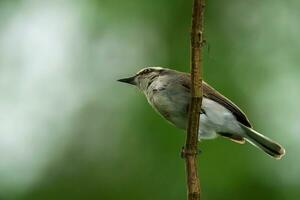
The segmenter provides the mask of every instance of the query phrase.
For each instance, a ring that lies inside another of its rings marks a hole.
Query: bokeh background
[[[155,0],[149,1],[133,0],[127,1],[101,0],[0,0],[0,200],[69,200],[98,199],[105,200],[128,199],[186,199],[184,162],[179,155],[185,139],[184,131],[177,129],[162,119],[148,104],[143,96],[134,88],[115,82],[119,78],[128,76],[145,66],[164,66],[183,71],[189,71],[189,37],[192,0]],[[256,129],[282,143],[288,154],[280,161],[274,160],[250,145],[239,145],[221,138],[213,141],[203,141],[200,145],[202,153],[199,159],[199,169],[204,199],[224,200],[247,199],[298,199],[300,194],[300,116],[300,77],[299,36],[300,2],[296,0],[268,0],[262,1],[230,0],[226,1],[208,0],[205,16],[205,37],[208,45],[204,48],[204,79],[240,106],[247,114]]]

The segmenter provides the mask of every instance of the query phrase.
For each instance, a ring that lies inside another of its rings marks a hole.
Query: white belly
[[[239,125],[239,123],[230,111],[223,106],[216,102],[207,98],[203,98],[202,103],[202,108],[206,113],[200,115],[200,120],[199,139],[212,139],[217,137],[219,132],[237,134],[241,133],[242,131]],[[164,90],[157,92],[153,93],[153,88],[150,89],[151,95],[148,94],[146,95],[149,102],[160,114],[170,122],[179,128],[186,129],[188,117],[187,113],[187,109],[189,98],[188,93],[180,94],[175,92],[171,93],[170,90]]]
[[[200,126],[199,135],[200,139],[212,139],[216,137],[218,132],[237,134],[241,133],[242,131],[237,120],[236,119],[230,111],[221,105],[212,100],[205,98],[203,98],[202,104],[202,108],[205,112],[205,114],[201,114],[200,117]]]

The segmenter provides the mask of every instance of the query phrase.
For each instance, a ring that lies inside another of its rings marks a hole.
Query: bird
[[[275,159],[280,159],[285,153],[285,149],[278,143],[254,130],[248,118],[240,108],[230,100],[204,81],[202,81],[202,85],[203,95],[200,116],[200,126],[198,134],[198,139],[214,139],[221,136],[243,145],[246,141],[263,151]],[[189,107],[191,96],[191,74],[167,68],[157,67],[147,67],[142,69],[132,76],[127,78],[122,78],[117,81],[136,86],[145,96],[151,106],[163,117],[172,124],[181,129],[187,129]]]

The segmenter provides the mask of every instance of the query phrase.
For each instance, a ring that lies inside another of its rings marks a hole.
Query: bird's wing
[[[246,126],[251,128],[252,127],[250,122],[242,110],[236,105],[231,101],[217,91],[208,84],[207,83],[203,81],[203,85],[202,83],[203,89],[203,96],[208,98],[220,104],[232,112],[233,114],[240,123]]]
[[[251,128],[252,127],[250,122],[242,110],[236,105],[231,101],[221,94],[216,90],[204,81],[203,82],[202,86],[203,88],[203,96],[216,102],[220,104],[226,108],[233,113],[233,114],[240,123],[246,126]],[[191,83],[190,74],[186,73],[182,73],[181,79],[184,81],[182,82],[184,87],[190,90],[191,86]]]

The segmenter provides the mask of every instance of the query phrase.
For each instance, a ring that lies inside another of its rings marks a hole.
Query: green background
[[[0,200],[69,200],[98,199],[105,200],[128,199],[186,199],[186,192],[184,162],[180,157],[180,151],[185,139],[184,131],[179,130],[164,120],[150,107],[142,94],[136,88],[117,83],[117,79],[129,76],[146,66],[162,66],[189,72],[189,38],[192,1],[180,0],[127,1],[107,0],[64,0],[0,0]],[[278,141],[286,148],[287,154],[282,160],[275,160],[248,144],[240,145],[221,138],[210,141],[202,141],[199,147],[203,153],[198,157],[203,200],[270,199],[298,199],[300,195],[300,158],[299,154],[300,128],[299,54],[300,40],[299,12],[300,4],[297,0],[280,1],[276,0],[257,1],[235,0],[223,1],[211,0],[206,2],[205,21],[205,37],[207,44],[204,48],[204,63],[203,76],[205,80],[236,103],[245,111],[256,130]]]

